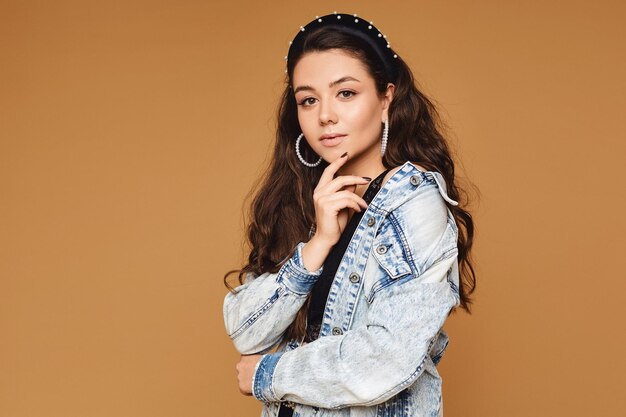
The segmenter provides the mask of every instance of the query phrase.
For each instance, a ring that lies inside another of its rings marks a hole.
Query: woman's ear
[[[383,97],[383,103],[382,101],[383,107],[382,122],[389,119],[388,118],[388,110],[391,103],[392,102],[395,89],[395,85],[391,83],[387,83],[387,88]]]

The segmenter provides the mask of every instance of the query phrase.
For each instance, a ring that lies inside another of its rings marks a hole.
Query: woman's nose
[[[319,120],[321,125],[325,125],[329,123],[337,123],[337,115],[330,101],[321,101],[319,108],[320,109],[319,116]]]

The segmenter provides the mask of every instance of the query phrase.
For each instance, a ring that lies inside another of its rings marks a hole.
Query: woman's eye
[[[343,98],[349,98],[355,94],[353,91],[345,90],[344,90],[339,93],[342,97]]]
[[[303,99],[300,103],[301,106],[309,106],[313,104],[315,99],[310,97],[308,98]]]

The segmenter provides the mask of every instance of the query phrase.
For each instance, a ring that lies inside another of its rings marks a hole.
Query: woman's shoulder
[[[389,184],[393,190],[392,194],[403,203],[411,199],[424,196],[424,190],[422,186],[426,186],[430,185],[433,190],[436,189],[444,205],[447,203],[453,206],[460,204],[448,195],[448,188],[444,176],[439,172],[435,170],[429,170],[419,163],[407,160],[404,164],[391,168],[384,178],[383,185],[389,180],[392,180],[393,184]],[[398,173],[401,169],[403,173]]]
[[[427,169],[421,165],[409,161],[400,167],[395,167],[388,173],[392,175],[400,169],[406,167],[403,174],[395,179],[386,207],[389,211],[389,222],[392,226],[393,236],[402,236],[401,241],[406,242],[411,251],[411,256],[417,261],[417,265],[424,270],[431,256],[437,257],[456,248],[457,230],[454,218],[446,202],[454,205],[459,204],[447,195],[445,181],[439,172]]]
[[[393,175],[403,167],[406,163],[405,164],[394,167],[387,172],[387,173],[383,179],[382,185],[383,184],[384,185]],[[422,171],[427,171],[427,169],[415,162],[410,161],[406,161],[414,166],[419,170]]]

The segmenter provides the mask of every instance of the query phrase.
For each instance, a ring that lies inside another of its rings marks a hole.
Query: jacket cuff
[[[252,384],[252,394],[257,399],[264,402],[275,402],[280,400],[273,391],[273,375],[278,362],[284,352],[278,352],[276,353],[264,355],[258,363],[255,369]]]
[[[303,263],[302,256],[302,248],[305,244],[304,242],[300,242],[296,247],[294,254],[283,266],[280,270],[277,279],[278,282],[283,284],[290,291],[297,294],[302,295],[308,294],[323,271],[323,265],[317,270],[312,272],[306,269]]]

